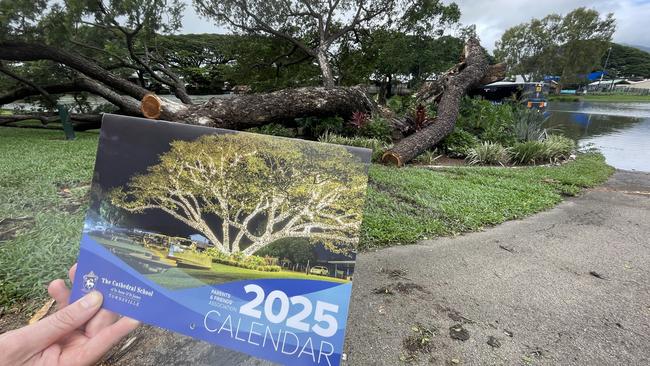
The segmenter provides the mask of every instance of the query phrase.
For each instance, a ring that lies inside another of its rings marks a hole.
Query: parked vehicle
[[[315,266],[310,269],[309,273],[312,274],[326,276],[330,275],[329,274],[329,269],[323,266]]]
[[[548,102],[546,98],[544,90],[543,91],[544,85],[541,83],[537,83],[532,85],[528,85],[524,92],[522,98],[527,108],[531,109],[535,109],[544,112],[547,106],[548,106]]]

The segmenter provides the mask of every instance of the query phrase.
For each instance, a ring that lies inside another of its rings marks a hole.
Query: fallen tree
[[[248,128],[275,122],[281,122],[302,117],[321,117],[337,115],[347,119],[355,112],[359,111],[369,113],[373,112],[376,108],[375,104],[360,87],[302,87],[304,88],[286,89],[270,93],[243,95],[230,98],[213,98],[202,104],[186,105],[180,105],[152,94],[144,96],[141,107],[144,116],[148,118],[161,118],[167,120],[217,127],[224,127],[238,129]]]
[[[361,87],[308,87],[289,89],[263,94],[237,95],[230,98],[213,98],[202,104],[176,102],[164,97],[153,94],[143,87],[123,78],[91,59],[65,50],[38,43],[4,41],[0,43],[0,60],[23,62],[27,61],[48,60],[65,65],[74,71],[77,77],[67,83],[36,88],[28,86],[0,95],[0,103],[4,104],[29,96],[45,93],[77,92],[82,91],[101,96],[119,108],[120,113],[191,124],[236,129],[244,129],[276,122],[282,123],[299,117],[315,117],[338,116],[348,119],[354,112],[373,113],[383,113]],[[402,165],[438,142],[453,130],[461,98],[469,87],[502,79],[506,68],[503,64],[488,66],[487,60],[478,41],[471,39],[466,44],[463,61],[451,69],[436,81],[423,86],[416,96],[417,103],[422,104],[438,103],[438,116],[424,128],[420,122],[407,118],[392,118],[394,128],[401,132],[400,137],[406,136],[384,155],[383,162]]]
[[[493,67],[491,73],[488,61],[480,44],[477,39],[469,39],[465,45],[463,61],[451,69],[442,77],[432,84],[426,85],[417,93],[416,97],[419,103],[427,104],[438,101],[437,116],[427,126],[399,141],[382,156],[382,162],[399,166],[403,165],[436,144],[453,131],[458,116],[461,99],[471,87],[480,84],[486,75],[491,80],[504,77],[499,74],[505,71],[505,66]]]
[[[202,104],[181,103],[153,94],[143,87],[122,78],[92,60],[65,50],[38,43],[18,42],[0,42],[0,60],[23,62],[27,61],[48,60],[62,64],[82,75],[78,79],[64,85],[50,86],[43,88],[55,91],[85,91],[102,97],[118,107],[123,113],[151,118],[159,118],[171,121],[217,127],[240,129],[258,126],[273,122],[283,121],[301,117],[338,115],[344,118],[351,116],[354,111],[370,112],[374,111],[374,103],[367,96],[362,88],[328,87],[309,87],[283,90],[265,94],[240,95],[225,99],[213,98]],[[34,88],[22,88],[0,96],[3,104],[32,95],[36,95],[40,92]]]

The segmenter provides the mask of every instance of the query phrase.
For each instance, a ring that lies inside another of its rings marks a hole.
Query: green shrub
[[[575,151],[575,141],[567,137],[556,135],[552,135],[543,141],[528,141],[516,144],[511,149],[514,161],[519,164],[528,164],[551,163],[566,159]]]
[[[225,253],[221,251],[214,247],[210,247],[208,248],[203,252],[214,260],[215,259],[226,260],[229,256]]]
[[[503,165],[508,163],[510,159],[510,155],[509,150],[499,143],[484,142],[472,148],[469,151],[466,159],[470,165],[482,164],[483,165]]]
[[[375,139],[386,142],[390,141],[391,137],[392,129],[389,123],[384,118],[373,116],[368,123],[364,125],[358,130],[358,134],[364,137]]]
[[[503,145],[510,145],[515,142],[514,126],[515,122],[513,107],[511,104],[495,104],[481,98],[473,98],[465,97],[461,103],[457,125],[459,128],[471,133],[476,136],[482,141],[498,142]]]
[[[545,160],[547,155],[546,151],[546,147],[544,143],[540,141],[526,141],[524,142],[515,144],[511,148],[512,159],[515,163],[527,165],[528,164],[536,164],[541,162]]]
[[[302,128],[305,136],[317,137],[327,132],[332,133],[339,133],[344,130],[345,122],[342,117],[334,117],[318,118],[314,117],[300,118],[296,119],[298,126]]]
[[[519,107],[514,110],[514,116],[515,120],[514,129],[514,133],[519,141],[539,141],[544,140],[547,136],[547,130],[543,127],[549,117],[544,117],[543,113],[538,111],[528,109],[523,107]]]
[[[325,132],[317,141],[328,143],[366,148],[373,149],[372,160],[375,161],[379,161],[384,152],[391,146],[377,139],[354,136],[356,137],[347,137]]]
[[[394,96],[387,100],[386,104],[389,109],[398,115],[402,115],[410,109],[412,100],[412,96]]]
[[[575,141],[567,137],[559,135],[551,135],[543,142],[546,147],[547,160],[551,162],[555,162],[559,160],[564,160],[568,158],[575,151],[576,145]]]
[[[453,132],[447,136],[440,142],[440,146],[448,156],[453,157],[465,158],[469,152],[471,148],[475,147],[478,143],[478,139],[472,134],[459,128],[455,128]]]
[[[435,161],[440,155],[437,150],[426,150],[426,151],[419,155],[414,159],[414,162],[421,164],[428,165],[432,165]]]
[[[289,137],[295,137],[296,133],[295,129],[285,127],[282,125],[274,123],[263,125],[263,126],[251,128],[246,131],[256,133],[276,136]]]
[[[209,248],[204,251],[204,255],[211,258],[212,262],[219,263],[242,268],[261,271],[272,272],[277,272],[281,270],[281,267],[270,263],[278,262],[276,258],[270,258],[258,256],[256,255],[246,256],[241,252],[237,252],[229,254],[221,252],[215,248]]]

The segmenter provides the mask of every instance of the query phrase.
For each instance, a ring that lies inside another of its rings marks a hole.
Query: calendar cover
[[[114,115],[104,115],[90,195],[90,206],[85,220],[73,293],[74,300],[91,291],[101,291],[104,296],[104,308],[132,318],[260,358],[287,365],[340,365],[355,263],[355,253],[365,200],[370,150],[324,143]]]

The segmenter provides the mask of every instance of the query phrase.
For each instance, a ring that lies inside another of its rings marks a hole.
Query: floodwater
[[[599,102],[550,102],[548,111],[550,112],[548,127],[569,137],[576,139],[581,146],[592,146],[600,150],[606,158],[607,163],[618,169],[650,172],[650,103],[639,103],[627,102],[621,103]]]

